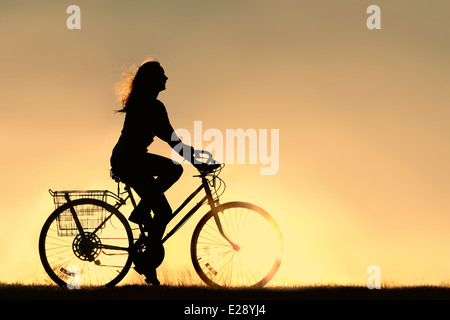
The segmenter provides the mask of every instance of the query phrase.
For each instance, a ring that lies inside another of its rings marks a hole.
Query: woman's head
[[[141,65],[136,74],[133,80],[133,89],[137,89],[145,91],[158,92],[165,90],[165,84],[167,79],[168,79],[165,75],[164,70],[161,65],[158,61],[148,61]]]
[[[164,70],[159,62],[155,60],[150,60],[145,62],[138,68],[136,72],[128,72],[129,74],[126,80],[121,86],[121,102],[123,107],[122,112],[126,112],[126,106],[131,99],[137,98],[156,97],[158,93],[166,89],[167,76],[165,75]]]

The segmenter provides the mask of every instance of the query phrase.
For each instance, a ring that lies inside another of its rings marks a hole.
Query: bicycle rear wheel
[[[195,269],[199,276],[207,285],[215,287],[262,287],[272,279],[280,266],[283,243],[281,233],[278,226],[272,217],[263,209],[255,205],[243,202],[231,202],[217,206],[218,217],[225,235],[231,240],[232,244],[221,235],[214,213],[211,211],[202,218],[195,229],[191,242],[191,258]]]
[[[104,286],[110,287],[116,285],[127,273],[131,266],[130,249],[133,243],[133,237],[131,229],[125,217],[114,207],[102,201],[93,199],[79,199],[63,205],[56,209],[49,217],[42,228],[39,240],[39,250],[40,258],[45,270],[52,280],[59,285],[74,288]],[[74,220],[73,213],[77,215],[79,223]]]

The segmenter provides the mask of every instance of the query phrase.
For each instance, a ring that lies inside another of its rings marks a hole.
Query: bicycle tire
[[[283,241],[279,227],[273,218],[263,209],[255,205],[245,202],[230,202],[220,205],[216,208],[224,233],[231,241],[240,247],[236,250],[220,233],[214,218],[214,211],[210,211],[200,220],[195,229],[191,241],[191,257],[194,268],[201,279],[208,285],[214,287],[262,287],[268,283],[276,273],[281,263],[281,256],[283,249]]]
[[[54,282],[60,286],[72,288],[89,287],[113,287],[123,279],[131,267],[132,261],[130,255],[130,251],[133,244],[133,234],[128,222],[118,209],[107,203],[100,200],[86,198],[72,201],[70,205],[66,203],[53,211],[42,227],[39,239],[39,253],[42,264],[46,272]],[[84,233],[89,236],[89,241],[84,240],[79,231],[75,228],[66,227],[61,224],[70,221],[71,207],[78,213],[84,212],[88,214],[95,212],[103,212],[106,221],[101,229],[94,233],[95,228],[102,222],[96,220],[93,226],[88,215],[84,221],[83,229]],[[105,245],[120,247],[124,250],[119,250],[105,247]]]

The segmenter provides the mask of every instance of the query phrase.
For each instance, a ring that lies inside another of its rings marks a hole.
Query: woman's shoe
[[[155,286],[156,286],[160,285],[160,281],[157,278],[156,270],[151,270],[153,271],[147,272],[145,274],[146,278],[145,280],[146,282]]]
[[[152,221],[152,217],[151,217],[150,213],[140,211],[139,209],[134,209],[131,213],[128,219],[130,221],[137,224],[150,225]]]

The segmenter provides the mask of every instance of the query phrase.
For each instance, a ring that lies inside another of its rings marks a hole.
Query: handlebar
[[[221,164],[216,161],[212,156],[212,155],[209,151],[203,150],[194,150],[194,164],[193,162],[194,167],[196,167],[199,172],[204,173],[210,173],[217,169],[217,168],[221,167]],[[206,155],[206,158],[203,156]]]
[[[194,150],[194,157],[195,161],[199,160],[198,161],[200,162],[194,162],[197,164],[202,163],[210,164],[213,161],[215,161],[212,156],[212,155],[209,151],[203,150]],[[204,154],[205,156],[206,154],[207,158],[203,157]],[[205,161],[202,161],[203,160]]]

